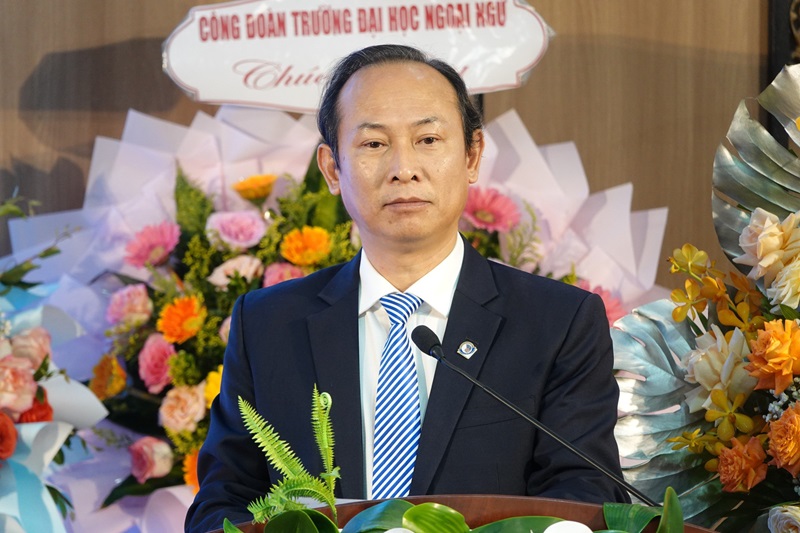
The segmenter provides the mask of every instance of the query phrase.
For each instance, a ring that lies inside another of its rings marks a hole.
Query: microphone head
[[[420,350],[424,353],[439,358],[433,352],[435,350],[441,353],[441,343],[437,335],[428,327],[424,325],[419,325],[411,332],[411,339]]]

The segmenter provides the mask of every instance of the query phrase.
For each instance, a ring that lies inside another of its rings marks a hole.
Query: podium
[[[602,505],[562,500],[532,497],[493,495],[427,495],[401,498],[414,504],[434,502],[449,506],[462,514],[465,518],[468,525],[473,528],[513,516],[552,516],[583,523],[593,530],[605,529],[606,525],[603,516]],[[343,504],[337,506],[339,526],[343,527],[350,519],[363,510],[379,502],[377,499]],[[711,530],[686,523],[684,533],[711,533]],[[261,526],[247,523],[238,525],[246,533],[261,533]],[[655,533],[658,522],[657,518],[645,528],[644,533]],[[321,512],[330,515],[328,508],[319,508]]]

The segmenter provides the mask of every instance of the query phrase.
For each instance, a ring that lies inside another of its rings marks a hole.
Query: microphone
[[[450,369],[456,372],[524,419],[538,429],[552,438],[564,447],[633,495],[648,505],[654,507],[660,506],[623,479],[619,477],[606,467],[587,455],[539,421],[526,413],[518,407],[488,386],[482,383],[445,358],[441,342],[435,333],[425,325],[419,325],[411,332],[411,339],[421,351],[433,357]]]

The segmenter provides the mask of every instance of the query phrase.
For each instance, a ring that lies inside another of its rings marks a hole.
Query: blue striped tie
[[[379,300],[389,315],[391,326],[380,360],[376,403],[374,441],[372,497],[378,499],[408,496],[413,473],[421,427],[419,393],[415,363],[406,326],[408,319],[418,308],[423,300],[411,294],[390,293]]]

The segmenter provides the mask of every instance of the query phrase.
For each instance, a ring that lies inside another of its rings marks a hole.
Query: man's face
[[[319,163],[332,193],[341,194],[346,208],[358,227],[365,249],[422,250],[446,246],[454,241],[460,216],[466,201],[468,185],[477,180],[483,141],[480,132],[476,133],[477,141],[468,152],[465,146],[462,122],[454,90],[448,81],[434,69],[426,65],[412,62],[400,62],[366,67],[358,71],[348,80],[339,96],[339,169],[335,165],[329,147],[322,145],[318,152]]]

